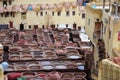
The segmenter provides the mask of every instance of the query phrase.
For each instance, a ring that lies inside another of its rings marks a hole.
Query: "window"
[[[44,13],[47,15],[47,12]]]
[[[28,29],[31,29],[31,25],[27,26],[30,28]]]
[[[57,26],[58,27],[59,27],[58,23]]]
[[[66,24],[66,27],[68,27],[68,24]]]
[[[13,12],[10,12],[10,16],[13,17]]]
[[[1,17],[3,17],[3,13],[1,13]]]
[[[15,17],[15,12],[11,12],[9,13],[10,17]]]
[[[12,3],[12,1],[10,0],[9,3],[10,6]]]
[[[7,1],[3,1],[3,5],[4,7],[7,6]]]
[[[120,7],[118,7],[118,13],[120,13]]]
[[[66,11],[66,16],[69,16],[70,15],[69,11]]]
[[[21,13],[21,19],[26,19],[26,13]]]
[[[60,10],[57,14],[59,17],[61,14]]]
[[[46,28],[44,27],[46,26],[42,25],[42,29]]]
[[[9,17],[9,12],[6,12],[5,15],[5,17]]]
[[[111,37],[111,31],[109,29],[109,40]]]
[[[40,12],[40,15],[43,16],[43,12]]]
[[[85,13],[83,13],[82,16],[82,18],[85,18]]]
[[[72,15],[75,15],[75,11],[72,11]]]
[[[52,16],[54,16],[54,10],[52,13]]]

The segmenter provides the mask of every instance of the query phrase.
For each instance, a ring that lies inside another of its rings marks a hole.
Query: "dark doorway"
[[[38,25],[34,25],[34,29],[38,29]]]
[[[22,22],[20,25],[20,30],[24,30],[24,24]]]

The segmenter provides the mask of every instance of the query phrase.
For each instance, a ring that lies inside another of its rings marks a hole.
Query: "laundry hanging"
[[[58,11],[61,11],[63,7],[63,4],[59,3],[61,4],[57,4],[56,6]]]
[[[81,6],[82,6],[84,0],[77,0],[78,5]]]
[[[50,4],[48,5],[49,9],[50,10],[54,10],[55,6],[54,8],[54,4]]]
[[[41,4],[41,9],[43,10],[47,10],[47,4]]]
[[[35,10],[37,6],[37,4],[31,4],[33,12],[34,10],[35,12]]]
[[[77,3],[75,2],[71,2],[72,7],[74,10],[77,6]]]
[[[36,15],[38,15],[38,13],[40,10],[40,5],[38,4],[37,4],[35,9],[35,5],[34,7],[35,12],[36,10]]]
[[[65,1],[64,6],[66,10],[70,9],[71,3],[72,2],[66,2]]]
[[[84,12],[85,11],[85,7],[84,6],[80,6],[78,7],[80,12]]]
[[[27,10],[32,11],[36,11],[37,12],[41,10],[39,9],[44,10],[50,10],[59,11],[63,10],[64,7],[65,10],[69,10],[70,8],[75,9],[77,7],[78,3],[76,2],[60,2],[62,3],[48,4],[28,4],[14,5],[9,5],[4,7],[0,7],[0,13],[7,12],[27,12]]]
[[[12,7],[12,11],[15,12],[21,12],[21,7],[19,5],[15,5]]]
[[[26,4],[22,4],[21,7],[23,10],[24,11],[26,12],[28,8],[28,5]]]
[[[35,9],[36,12],[40,11],[40,5],[38,4]]]
[[[28,10],[31,10],[29,11],[33,10],[32,5],[29,5],[28,8]]]

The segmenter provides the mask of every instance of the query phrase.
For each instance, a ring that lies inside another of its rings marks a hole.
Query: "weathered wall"
[[[49,16],[49,19],[50,24],[56,24],[54,25],[61,24],[73,24],[75,21],[78,25],[79,26],[85,26],[84,18],[83,20],[82,17],[82,12],[79,11],[78,8],[73,9],[71,8],[69,9],[70,13],[70,16],[66,16],[66,12],[64,8],[63,9],[61,12],[61,16],[57,16],[57,12],[54,12],[54,16],[52,16],[52,10],[42,10],[43,12],[43,16],[40,16],[40,11],[38,16],[37,17],[36,12],[32,11],[28,11],[27,14],[27,19],[23,20],[21,18],[21,13],[15,13],[15,18],[9,17],[5,18],[1,18],[0,16],[0,23],[3,24],[7,24],[10,22],[8,21],[13,21],[14,23],[14,25],[17,29],[18,27],[21,22],[24,23],[26,28],[28,28],[28,25],[33,25],[31,26],[35,25],[39,25],[40,28],[42,25],[47,25],[48,17],[48,15],[45,14],[45,12],[48,12]],[[63,2],[74,2],[77,0],[18,0],[20,1],[14,0],[13,5],[16,4],[18,5],[23,4],[47,4],[45,3],[51,4]],[[76,15],[74,16],[72,15],[72,11],[76,11],[75,12]],[[2,5],[2,3],[0,0],[0,5]]]

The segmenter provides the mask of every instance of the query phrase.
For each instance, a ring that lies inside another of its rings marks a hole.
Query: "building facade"
[[[79,26],[85,26],[84,17],[85,19],[84,6],[80,5],[78,7],[78,3],[77,5],[76,0],[46,0],[35,0],[37,1],[29,0],[22,0],[16,1],[18,0],[13,0],[7,1],[1,0],[0,3],[0,14],[1,12],[0,20],[1,24],[10,24],[10,22],[12,22],[11,24],[18,29],[20,23],[23,23],[25,27],[25,29],[29,29],[29,27],[33,28],[34,26],[38,26],[38,27],[54,25],[57,27],[59,26],[57,25],[64,25],[68,24],[68,26],[71,26],[74,22]]]

